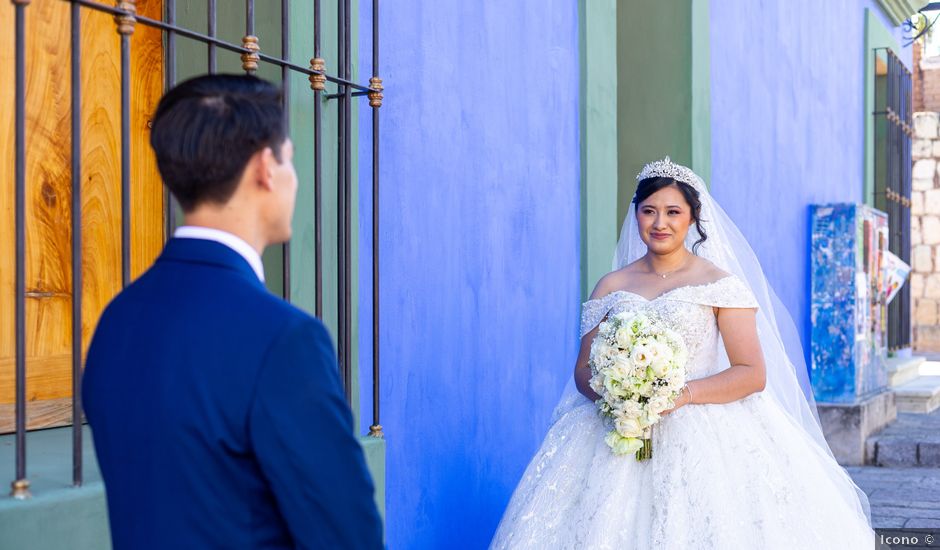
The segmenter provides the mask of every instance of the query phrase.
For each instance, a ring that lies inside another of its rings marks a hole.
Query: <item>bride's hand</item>
[[[663,417],[676,410],[690,403],[691,397],[687,386],[684,386],[681,391],[679,397],[677,398],[673,407],[669,409],[662,412],[661,415]]]

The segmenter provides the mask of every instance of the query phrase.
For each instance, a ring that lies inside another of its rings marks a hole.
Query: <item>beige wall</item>
[[[940,117],[936,112],[915,113],[915,125],[918,137],[913,142],[914,165],[913,169],[912,216],[912,262],[913,272],[911,278],[914,347],[916,351],[940,352],[940,171],[940,135],[937,130]]]

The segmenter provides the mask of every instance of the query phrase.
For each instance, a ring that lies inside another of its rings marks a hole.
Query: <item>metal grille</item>
[[[323,141],[321,99],[336,102],[339,115],[337,192],[338,297],[337,302],[339,366],[347,400],[351,400],[352,382],[351,224],[352,148],[352,99],[367,95],[372,112],[372,239],[373,418],[369,436],[383,437],[379,416],[379,334],[378,330],[379,296],[378,220],[379,202],[379,112],[383,99],[382,80],[378,77],[379,25],[378,0],[372,0],[373,73],[367,86],[352,81],[351,10],[350,0],[338,0],[336,74],[327,73],[327,63],[321,56],[321,32],[320,0],[311,0],[314,8],[314,49],[309,68],[289,61],[290,25],[290,0],[281,0],[281,56],[270,56],[260,50],[260,40],[255,34],[255,0],[245,0],[246,22],[245,34],[240,45],[217,38],[217,0],[207,0],[207,34],[176,25],[176,0],[164,0],[164,19],[157,20],[137,15],[136,0],[121,0],[114,6],[88,0],[59,0],[71,4],[71,155],[72,221],[71,259],[73,267],[82,265],[81,204],[81,32],[81,9],[95,10],[113,15],[120,41],[121,93],[121,272],[124,287],[131,281],[130,252],[133,218],[129,199],[132,155],[130,136],[131,88],[130,56],[135,25],[139,24],[163,30],[165,49],[165,85],[168,89],[176,83],[176,39],[179,35],[206,45],[208,72],[216,72],[218,49],[239,53],[245,72],[254,73],[262,62],[280,66],[286,117],[290,118],[290,77],[293,72],[308,76],[311,91],[314,95],[314,205],[315,244],[312,251],[292,251],[288,243],[283,248],[284,299],[290,300],[290,262],[292,252],[313,253],[315,260],[315,315],[323,317],[322,153]],[[12,497],[29,498],[26,455],[26,326],[25,311],[26,91],[26,20],[31,0],[12,0],[15,10],[15,276],[15,478],[12,484]],[[73,485],[82,485],[82,407],[81,403],[82,343],[82,270],[72,268],[72,427]],[[164,204],[164,232],[168,237],[175,226],[176,207],[167,192]],[[327,82],[337,87],[335,93],[327,94]]]
[[[912,75],[901,61],[890,49],[880,48],[875,50],[875,130],[875,206],[888,214],[889,250],[907,263],[911,263],[911,204],[912,182]],[[911,296],[909,284],[904,284],[898,295],[888,306],[888,349],[894,351],[909,347],[911,343]]]

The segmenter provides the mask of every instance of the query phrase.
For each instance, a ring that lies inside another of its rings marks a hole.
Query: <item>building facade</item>
[[[875,205],[875,50],[887,48],[910,69],[912,55],[901,23],[924,4],[903,0],[626,2],[614,0],[475,2],[405,0],[397,3],[350,1],[351,75],[357,83],[381,74],[386,95],[380,110],[379,193],[373,196],[373,124],[365,98],[351,108],[350,196],[351,399],[384,501],[389,548],[485,548],[514,488],[549,424],[551,412],[571,374],[577,352],[580,305],[606,271],[642,165],[666,155],[697,170],[751,243],[770,280],[793,317],[808,353],[810,329],[810,205],[832,201]],[[289,263],[278,249],[265,256],[272,289],[315,313],[317,309],[313,180],[315,99],[305,75],[291,75],[291,126],[302,180]],[[285,18],[290,24],[289,56],[305,67],[316,50],[311,2],[290,1],[287,19],[278,11],[255,11],[263,51],[276,51]],[[0,498],[0,542],[6,525],[38,526],[59,525],[45,532],[49,548],[68,535],[70,525],[56,505],[37,513],[38,492],[29,511],[21,502]],[[336,337],[339,330],[336,234],[325,233],[323,316]],[[99,548],[104,530],[101,488],[86,484],[93,513],[81,516],[84,547]],[[205,72],[204,46],[179,38],[175,65],[178,77]],[[337,4],[323,2],[323,53],[329,72],[337,66]],[[322,150],[323,204],[335,208],[339,150],[329,144]],[[205,1],[180,4],[176,20],[199,30],[207,27]],[[12,404],[12,355],[1,347],[0,407]],[[340,123],[336,103],[320,96],[323,132],[335,137]],[[225,40],[241,42],[244,2],[226,3],[232,30]],[[2,282],[13,288],[8,268],[13,248],[6,226]],[[373,279],[373,213],[378,203],[378,279]],[[384,440],[364,439],[374,425],[376,391]],[[380,65],[374,66],[372,24],[379,18]],[[0,455],[0,468],[13,474],[13,451]],[[279,81],[282,72],[262,63],[258,74]],[[235,51],[218,68],[241,70]],[[380,375],[373,379],[374,341],[379,343]],[[63,482],[54,498],[69,499],[76,493]],[[3,23],[12,29],[12,6],[1,12]],[[159,17],[167,8],[139,1]],[[336,227],[336,210],[331,210],[323,227]],[[373,289],[378,288],[378,310],[374,310]]]
[[[701,172],[719,201],[750,240],[771,281],[796,322],[808,354],[810,331],[810,205],[824,202],[873,203],[870,103],[874,85],[874,48],[888,46],[909,68],[911,53],[895,9],[875,1],[801,2],[711,2],[695,0],[643,3],[607,2],[516,4],[408,3],[396,9],[383,47],[390,60],[388,78],[408,88],[408,100],[389,104],[383,136],[383,239],[383,266],[382,402],[388,445],[388,536],[393,548],[485,547],[522,472],[540,442],[577,354],[579,305],[610,266],[613,248],[642,164],[667,154]]]

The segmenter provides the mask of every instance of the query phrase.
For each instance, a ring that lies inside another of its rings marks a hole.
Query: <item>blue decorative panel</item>
[[[812,206],[811,299],[812,334],[810,374],[815,397],[822,402],[849,403],[886,387],[887,381],[885,366],[886,347],[885,332],[886,308],[883,301],[882,255],[887,246],[887,221],[884,213],[864,205],[846,204],[829,204]]]

